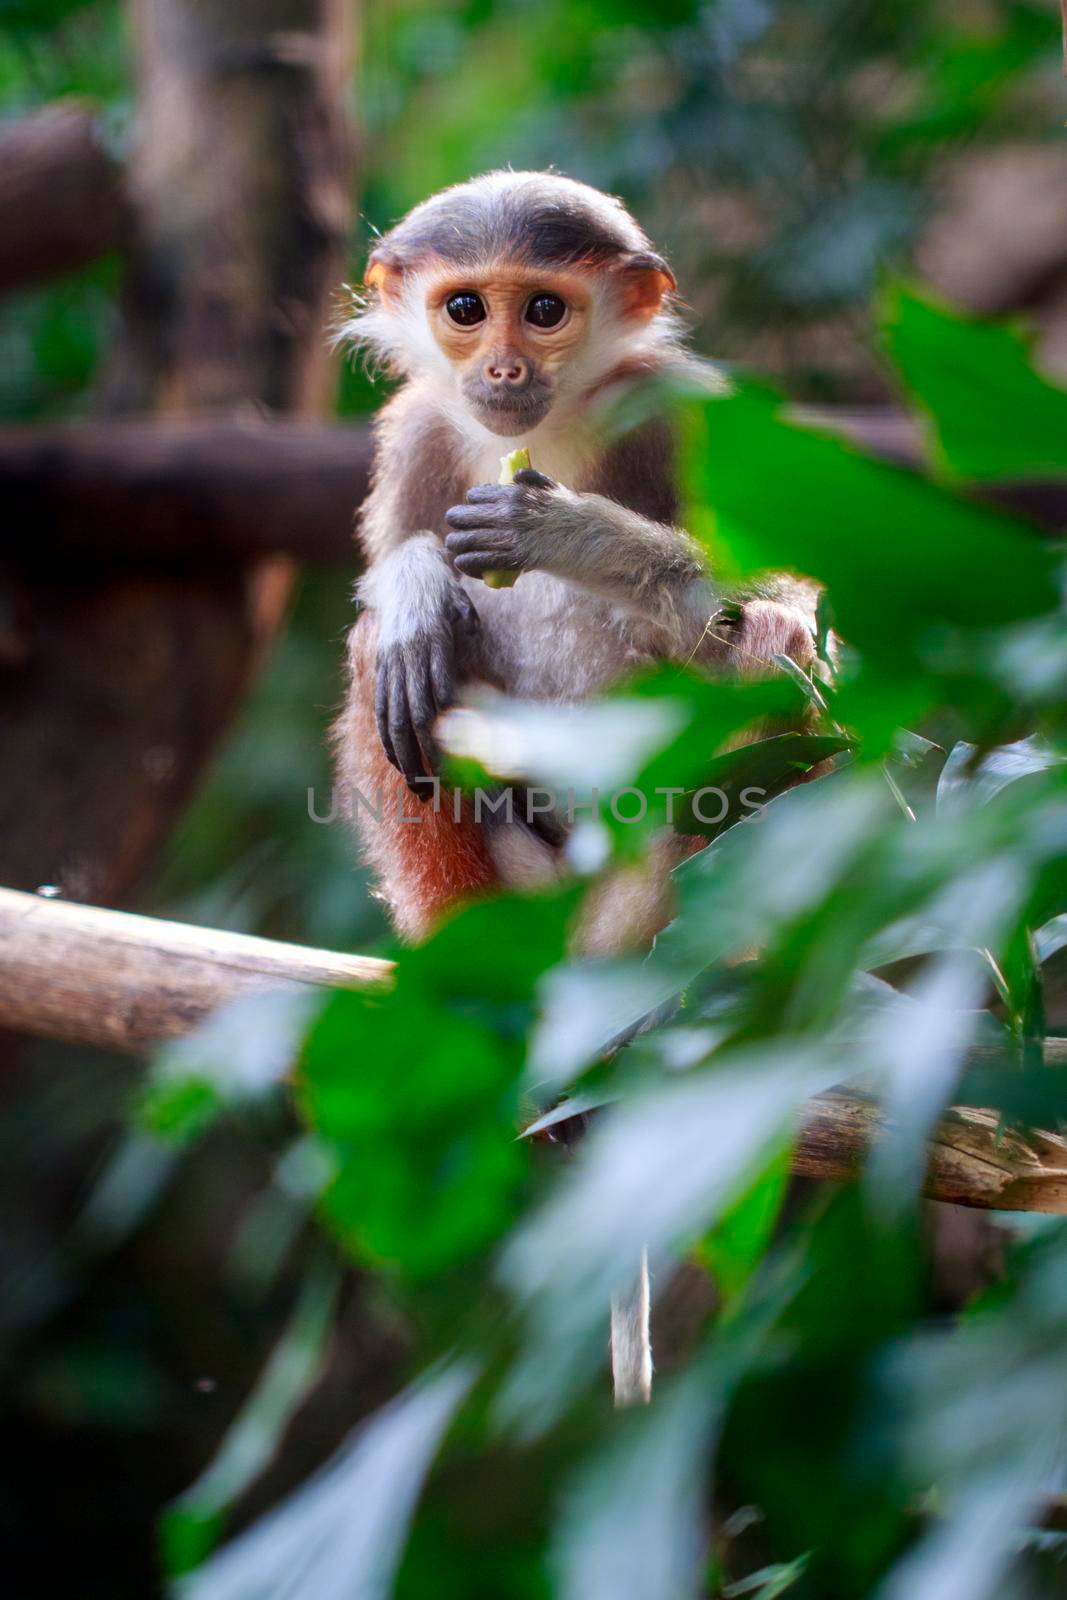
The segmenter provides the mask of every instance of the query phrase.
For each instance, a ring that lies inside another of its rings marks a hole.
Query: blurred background
[[[58,423],[195,419],[238,441],[259,422],[342,428],[358,464],[364,422],[383,396],[358,368],[326,355],[326,327],[374,236],[434,189],[494,166],[554,167],[623,197],[674,265],[700,351],[765,373],[795,397],[861,408],[895,400],[869,337],[871,292],[890,269],[914,269],[950,300],[983,311],[1026,311],[1047,368],[1067,374],[1067,183],[1059,6],[998,0],[662,0],[658,6],[519,0],[202,0],[0,0],[0,289],[0,475],[9,526],[0,555],[4,882],[322,946],[374,952],[386,936],[345,831],[309,819],[307,789],[329,801],[328,727],[337,707],[356,562],[247,561],[211,547],[210,466],[194,453],[182,468],[195,570],[147,579],[78,547],[78,519],[62,496],[68,461],[47,455]],[[185,1161],[118,1139],[138,1069],[97,1052],[9,1043],[4,1052],[0,1242],[6,1556],[19,1595],[61,1584],[118,1599],[155,1593],[154,1517],[201,1469],[291,1310],[295,1267],[272,1260],[301,1227],[299,1172],[261,1199],[277,1142],[218,1132]],[[240,1513],[244,1520],[320,1458],[348,1424],[388,1392],[404,1340],[366,1284],[344,1289],[344,1338],[281,1460]],[[318,444],[288,490],[295,519],[317,494]],[[26,771],[56,772],[78,768],[59,799],[24,782]],[[89,659],[102,676],[72,706],[62,697]],[[37,546],[52,510],[67,542]],[[105,495],[86,512],[96,531],[112,516]],[[226,234],[247,209],[251,243]],[[144,742],[160,716],[172,733]]]

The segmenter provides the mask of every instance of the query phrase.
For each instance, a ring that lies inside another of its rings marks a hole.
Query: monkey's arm
[[[656,523],[599,494],[578,493],[557,484],[532,469],[524,469],[510,485],[480,485],[468,491],[465,503],[448,509],[446,546],[460,572],[478,578],[490,570],[540,570],[554,574],[650,621],[670,628],[687,608],[689,595],[697,604],[707,585],[696,545],[678,528]]]
[[[432,729],[439,714],[454,703],[456,677],[474,642],[478,614],[464,589],[452,577],[442,546],[434,534],[425,531],[408,538],[373,568],[360,585],[359,598],[379,616],[375,693],[375,719],[385,754],[419,797],[429,800],[433,788],[426,780],[437,770],[438,759]]]
[[[421,406],[417,392],[402,391],[379,416],[375,480],[361,515],[361,533],[372,564],[357,590],[359,598],[377,617],[377,652],[375,678],[375,719],[385,754],[418,796],[428,800],[433,792],[428,780],[438,763],[431,730],[439,713],[453,703],[456,677],[471,649],[478,616],[462,585],[455,579],[439,537],[430,530],[440,526],[451,496],[461,491],[450,464],[452,455],[436,424],[435,413]]]
[[[579,586],[659,629],[667,654],[681,658],[730,663],[743,673],[757,670],[781,652],[807,666],[813,655],[816,587],[785,577],[770,580],[756,593],[741,597],[720,592],[709,576],[694,542],[680,528],[654,520],[597,493],[576,493],[529,469],[516,474],[514,485],[481,485],[467,492],[466,503],[448,510],[446,546],[460,572],[477,578],[494,569],[544,570]]]

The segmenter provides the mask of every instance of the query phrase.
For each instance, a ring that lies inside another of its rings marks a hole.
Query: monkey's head
[[[373,293],[368,309],[342,330],[374,348],[392,370],[407,376],[431,377],[486,429],[503,437],[524,437],[565,400],[583,395],[615,367],[648,345],[650,331],[676,284],[670,269],[620,202],[588,186],[554,174],[497,172],[445,190],[423,203],[380,240],[370,256],[366,279]]]

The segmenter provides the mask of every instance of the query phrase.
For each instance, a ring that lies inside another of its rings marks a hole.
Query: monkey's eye
[[[467,327],[475,325],[485,320],[486,312],[484,304],[480,296],[471,291],[461,291],[450,296],[444,306],[450,319],[458,325]]]
[[[527,320],[536,327],[548,329],[558,326],[566,314],[567,306],[563,299],[552,293],[538,293],[531,301],[527,307],[525,315]]]

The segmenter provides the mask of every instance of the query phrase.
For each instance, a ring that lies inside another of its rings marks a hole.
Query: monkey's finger
[[[557,486],[555,482],[535,469],[531,468],[523,468],[515,473],[513,482],[522,486],[542,490],[554,490]]]
[[[516,498],[512,484],[503,485],[492,483],[473,486],[467,492],[465,498],[467,505],[474,505],[487,504],[495,501],[501,502]]]
[[[453,507],[446,512],[445,520],[450,529],[463,530],[491,526],[500,520],[502,508],[491,505]]]
[[[390,741],[398,759],[395,763],[410,788],[417,794],[425,795],[425,790],[416,788],[413,780],[424,775],[422,755],[409,711],[404,673],[399,663],[395,663],[390,679],[390,688],[388,729]]]
[[[476,634],[480,626],[480,617],[474,602],[464,589],[457,585],[453,591],[454,619],[455,625],[461,633],[469,638]]]
[[[500,570],[519,573],[524,570],[526,563],[516,545],[515,541],[505,535],[472,537],[453,554],[456,568],[465,576],[482,577],[486,571]]]
[[[546,812],[533,806],[530,791],[526,785],[515,785],[513,789],[513,814],[517,820],[522,822],[540,839],[554,849],[562,848],[567,838],[567,830],[555,811]]]
[[[448,652],[440,642],[436,641],[431,645],[430,668],[431,683],[435,702],[438,713],[445,711],[454,703],[454,685],[451,664]]]
[[[481,578],[485,572],[495,570],[508,570],[507,562],[499,556],[482,548],[465,554],[455,556],[455,565],[460,572],[467,576]]]
[[[439,765],[438,754],[433,734],[433,729],[437,714],[432,690],[429,659],[421,655],[418,660],[408,664],[406,685],[407,699],[413,731],[421,752],[424,766],[429,773],[435,773]]]
[[[456,556],[468,554],[477,549],[502,556],[512,550],[513,542],[506,531],[497,527],[484,527],[450,533],[446,538],[446,548],[451,555]]]
[[[378,734],[385,754],[390,764],[399,770],[400,766],[392,742],[389,731],[389,696],[390,662],[386,659],[379,663],[376,676],[375,695],[375,717]]]

